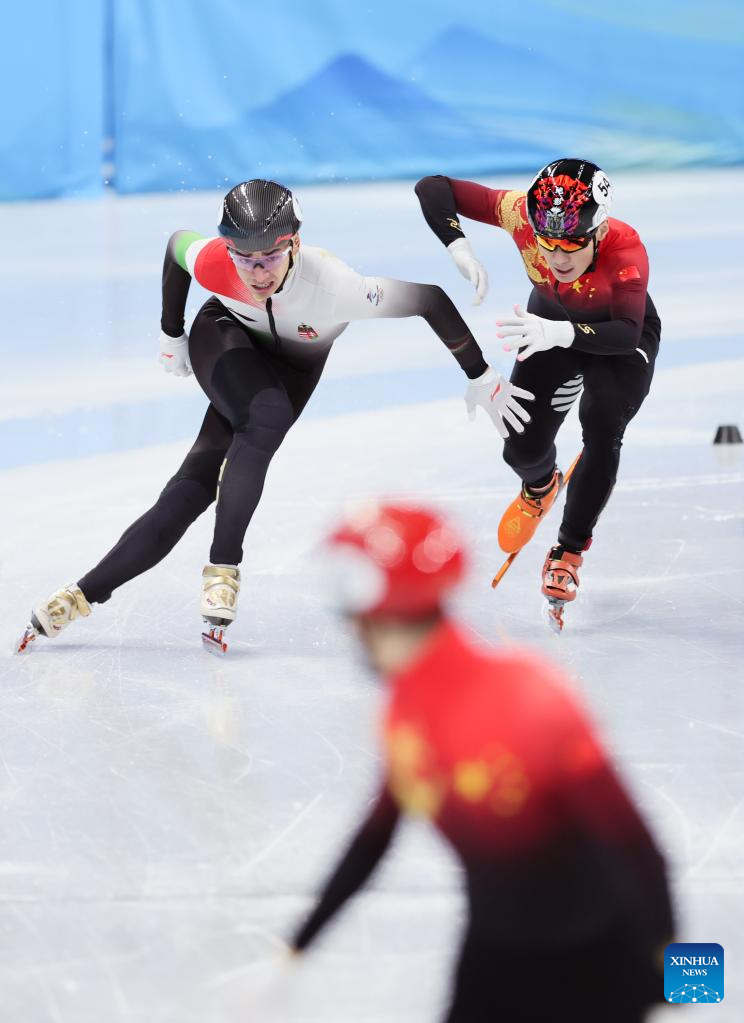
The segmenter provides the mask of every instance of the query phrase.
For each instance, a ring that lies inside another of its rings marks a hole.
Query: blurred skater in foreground
[[[347,519],[330,537],[330,556],[336,562],[341,602],[375,671],[386,678],[389,698],[384,717],[384,776],[376,799],[324,887],[316,905],[290,941],[295,953],[303,952],[340,907],[366,881],[388,847],[402,812],[427,816],[461,859],[468,904],[468,916],[446,1017],[448,1023],[567,1020],[577,1023],[638,1023],[652,1003],[663,1000],[660,952],[672,936],[673,920],[663,859],[566,681],[552,665],[521,649],[487,649],[443,609],[443,599],[463,575],[465,556],[460,541],[447,524],[426,509],[372,503]]]

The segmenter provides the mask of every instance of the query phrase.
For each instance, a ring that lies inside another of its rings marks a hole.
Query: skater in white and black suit
[[[448,296],[438,287],[360,274],[323,249],[300,245],[301,213],[289,188],[260,178],[235,186],[224,198],[218,238],[206,238],[189,231],[177,231],[170,239],[164,261],[160,361],[167,371],[180,375],[194,374],[210,402],[200,432],[184,461],[151,508],[127,529],[112,550],[75,584],[60,589],[35,607],[17,650],[25,653],[39,634],[52,638],[76,617],[89,615],[92,604],[106,601],[117,587],[157,564],[171,550],[192,523],[218,497],[210,562],[203,569],[201,611],[210,626],[219,631],[235,619],[244,536],[261,495],[269,463],[316,387],[333,342],[353,319],[423,316],[470,378],[465,399],[472,414],[478,404],[487,411],[503,438],[508,426],[519,432],[530,417],[516,399],[531,399],[533,395],[501,379],[486,363],[480,348]],[[213,294],[198,312],[188,336],[184,330],[184,309],[192,277]]]

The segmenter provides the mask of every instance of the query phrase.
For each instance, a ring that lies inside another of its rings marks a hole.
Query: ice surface
[[[514,487],[491,424],[465,420],[460,371],[421,320],[354,324],[336,343],[326,377],[276,458],[247,542],[241,612],[223,662],[201,652],[197,608],[200,570],[208,555],[211,512],[195,525],[168,559],[25,660],[5,656],[0,714],[0,982],[4,1019],[29,1023],[221,1023],[249,1018],[249,1001],[377,783],[379,690],[357,659],[353,643],[325,606],[315,546],[347,498],[370,494],[414,496],[443,506],[473,541],[474,568],[457,608],[478,633],[498,643],[532,643],[564,664],[591,709],[670,861],[680,917],[678,940],[721,942],[727,958],[725,1002],[714,1010],[720,1023],[732,1023],[744,1013],[744,871],[744,721],[741,678],[744,593],[744,453],[711,445],[717,424],[744,420],[740,242],[744,211],[724,201],[740,172],[619,178],[616,214],[640,228],[652,260],[651,289],[665,328],[652,394],[626,434],[620,479],[586,560],[581,595],[559,640],[541,622],[538,572],[559,516],[524,551],[496,594],[488,586],[499,559],[495,524]],[[12,206],[4,209],[4,378],[0,383],[0,479],[4,496],[0,568],[5,609],[0,637],[8,649],[33,600],[82,574],[154,498],[179,463],[200,422],[205,402],[194,382],[167,378],[154,362],[162,249],[172,229],[212,230],[217,197],[201,194]],[[423,1023],[434,1019],[445,995],[461,915],[457,869],[445,849],[420,825],[408,823],[371,888],[341,915],[293,978],[287,1018],[305,1023]],[[468,234],[491,272],[492,290],[484,307],[471,308],[469,290],[419,216],[410,185],[305,189],[306,237],[367,271],[440,282],[458,302],[497,367],[509,368],[494,336],[493,321],[529,290],[515,249],[502,233],[474,224]],[[574,413],[560,434],[559,453],[565,465],[581,446]]]

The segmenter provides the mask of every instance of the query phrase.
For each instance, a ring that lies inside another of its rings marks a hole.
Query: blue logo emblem
[[[664,953],[664,989],[666,1001],[672,1003],[711,1003],[722,1002],[724,995],[724,951],[721,945],[716,943],[674,943],[667,946]]]

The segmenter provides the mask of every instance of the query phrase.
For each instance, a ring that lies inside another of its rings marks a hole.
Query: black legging
[[[118,586],[154,566],[167,555],[189,527],[216,498],[220,469],[225,462],[219,489],[214,536],[209,558],[212,563],[238,565],[243,559],[242,540],[260,498],[269,464],[291,425],[296,421],[317,385],[330,349],[309,347],[306,365],[291,364],[272,343],[254,339],[247,329],[235,319],[216,298],[210,298],[200,310],[190,330],[189,353],[194,375],[211,402],[195,443],[152,507],[130,526],[98,565],[77,582],[89,602],[104,602]]]
[[[567,413],[569,401],[583,389],[579,410],[583,441],[583,454],[568,486],[566,503],[558,541],[573,550],[581,551],[591,538],[594,526],[615,485],[623,436],[627,425],[639,409],[650,388],[659,338],[649,331],[640,342],[651,358],[648,364],[639,352],[622,355],[596,355],[579,352],[573,349],[554,348],[531,356],[523,362],[516,362],[510,379],[513,383],[534,393],[535,401],[526,404],[532,418],[521,435],[510,432],[504,446],[504,458],[526,484],[547,482],[554,467],[556,458],[555,436]]]

